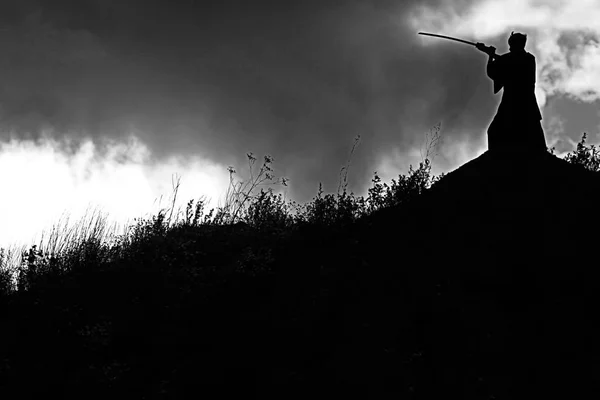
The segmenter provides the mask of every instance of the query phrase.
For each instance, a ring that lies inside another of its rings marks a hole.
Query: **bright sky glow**
[[[200,159],[184,160],[172,159],[160,165],[151,165],[149,161],[150,151],[132,135],[127,143],[111,143],[105,157],[100,157],[94,144],[90,141],[84,142],[76,153],[71,157],[59,151],[57,141],[48,138],[40,142],[11,140],[0,144],[0,180],[3,184],[2,196],[0,196],[0,220],[2,224],[0,231],[0,248],[38,243],[43,230],[47,231],[67,212],[70,216],[69,220],[75,223],[86,214],[86,208],[98,208],[108,216],[108,221],[122,225],[138,217],[148,216],[163,208],[169,207],[173,192],[173,182],[181,178],[175,208],[185,209],[187,201],[205,196],[211,200],[205,210],[215,207],[218,200],[222,198],[229,183],[229,174],[226,166],[208,163]]]

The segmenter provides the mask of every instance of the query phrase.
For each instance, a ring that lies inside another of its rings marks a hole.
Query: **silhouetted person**
[[[508,40],[510,52],[503,55],[495,55],[495,48],[486,46],[481,43],[477,43],[477,48],[489,55],[487,66],[487,74],[494,82],[494,94],[498,93],[500,89],[505,88],[497,113],[488,129],[488,146],[490,151],[505,150],[546,151],[546,143],[541,123],[542,116],[538,107],[535,95],[536,65],[534,56],[525,50],[527,35],[512,32]]]

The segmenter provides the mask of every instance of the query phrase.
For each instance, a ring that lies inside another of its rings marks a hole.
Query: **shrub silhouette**
[[[275,195],[270,187],[266,192],[263,188],[259,195],[250,202],[247,210],[244,216],[244,222],[258,229],[283,229],[289,227],[293,224],[293,216],[291,216],[290,206],[286,202],[281,194]]]
[[[600,152],[598,148],[594,145],[586,146],[585,141],[586,143],[587,133],[584,132],[580,141],[574,151],[569,153],[565,156],[565,160],[575,165],[579,165],[590,171],[596,172],[600,171]]]

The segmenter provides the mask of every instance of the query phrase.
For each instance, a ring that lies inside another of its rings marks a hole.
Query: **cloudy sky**
[[[336,191],[340,168],[345,164],[356,135],[362,137],[353,157],[349,174],[350,190],[363,195],[375,170],[387,181],[420,161],[426,133],[437,123],[442,122],[442,141],[433,164],[436,173],[450,170],[487,150],[486,130],[500,100],[485,73],[486,56],[468,45],[416,35],[418,31],[441,33],[496,46],[500,54],[507,51],[506,39],[512,30],[528,33],[527,48],[537,59],[537,94],[548,144],[569,152],[585,130],[591,143],[599,142],[597,101],[600,91],[600,47],[598,43],[600,10],[598,1],[470,0],[357,1],[347,0],[229,1],[159,0],[5,0],[0,5],[0,177],[3,189],[0,199],[0,246],[37,236],[66,210],[75,217],[91,205],[98,205],[116,220],[124,221],[158,209],[157,198],[171,196],[174,173],[181,177],[180,202],[208,195],[215,205],[229,184],[227,166],[234,166],[243,179],[248,153],[273,156],[275,173],[290,179],[286,197],[302,202],[312,199],[321,181],[326,192]]]

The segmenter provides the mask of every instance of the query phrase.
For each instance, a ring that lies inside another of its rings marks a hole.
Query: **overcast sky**
[[[426,132],[438,122],[442,121],[442,143],[433,164],[436,172],[451,170],[487,150],[486,130],[500,100],[485,73],[486,56],[468,45],[416,35],[418,31],[447,34],[496,46],[500,54],[507,51],[506,39],[512,30],[528,33],[527,49],[537,57],[537,94],[548,144],[565,153],[587,130],[591,142],[597,142],[599,118],[596,103],[600,90],[600,48],[598,43],[600,4],[595,1],[456,0],[372,1],[329,0],[313,1],[74,0],[36,1],[2,1],[0,9],[0,179],[4,188],[0,204],[0,247],[8,241],[29,237],[56,219],[57,212],[82,210],[90,203],[100,204],[110,215],[123,219],[148,210],[159,195],[171,195],[172,174],[180,174],[182,202],[205,194],[215,199],[227,189],[229,164],[244,172],[247,152],[273,156],[275,173],[290,179],[287,196],[303,203],[313,198],[321,181],[327,193],[336,191],[340,168],[345,164],[356,135],[362,135],[349,171],[350,189],[363,195],[375,170],[387,181],[420,161]]]

